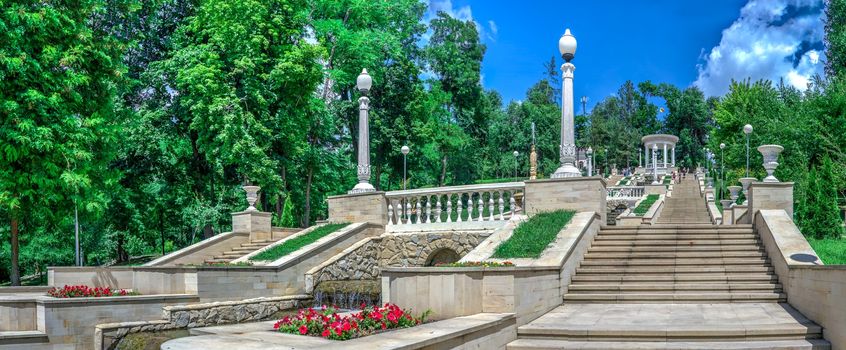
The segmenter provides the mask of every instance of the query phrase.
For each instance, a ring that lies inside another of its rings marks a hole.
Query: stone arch
[[[454,252],[459,258],[469,253],[469,250],[457,242],[450,238],[439,238],[429,243],[422,248],[419,255],[416,257],[415,266],[426,266],[438,252],[448,250]]]
[[[453,263],[458,261],[461,257],[458,253],[451,249],[447,248],[443,248],[433,252],[427,257],[426,262],[424,266],[435,266],[442,263]]]

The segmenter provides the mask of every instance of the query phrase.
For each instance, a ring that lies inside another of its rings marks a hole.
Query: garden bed
[[[484,267],[488,268],[499,267],[510,267],[514,266],[514,263],[507,261],[500,262],[490,261],[467,261],[465,262],[443,263],[434,265],[437,267]]]
[[[807,236],[807,240],[824,264],[829,265],[846,265],[846,239],[837,239],[833,238],[815,239]]]
[[[55,298],[72,298],[93,297],[97,298],[104,297],[127,296],[135,296],[141,294],[132,290],[122,289],[112,289],[109,287],[90,287],[83,285],[64,285],[62,288],[54,287],[47,292],[48,295]]]
[[[639,203],[637,207],[634,208],[633,213],[637,216],[642,216],[647,213],[652,206],[661,196],[657,194],[649,194]]]
[[[499,259],[522,258],[538,258],[551,242],[555,239],[558,234],[570,221],[575,214],[575,211],[561,210],[539,213],[516,227],[511,237],[498,246],[491,257]]]
[[[302,235],[287,240],[281,244],[266,250],[250,258],[250,260],[259,261],[274,261],[300,249],[301,248],[318,240],[349,225],[349,223],[338,223],[336,224],[327,224]]]
[[[394,329],[409,328],[424,323],[430,311],[425,312],[415,317],[409,310],[405,310],[393,304],[387,303],[382,307],[377,306],[367,307],[358,312],[341,316],[334,307],[300,309],[296,315],[285,317],[274,324],[274,329],[280,332],[300,335],[320,337],[333,340],[346,340],[363,337],[387,330]]]

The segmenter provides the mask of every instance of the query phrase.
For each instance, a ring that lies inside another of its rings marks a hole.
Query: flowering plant
[[[502,262],[488,261],[470,261],[466,262],[444,263],[435,264],[436,267],[507,267],[514,266],[513,262],[507,261]]]
[[[315,336],[336,340],[345,340],[365,336],[381,330],[412,327],[424,322],[429,313],[428,311],[417,317],[413,316],[408,310],[404,310],[393,304],[387,303],[383,307],[375,306],[366,308],[362,305],[363,310],[348,316],[340,316],[334,307],[323,306],[319,311],[313,308],[301,309],[295,317],[287,316],[275,323],[274,329],[285,333]]]
[[[48,291],[48,295],[52,297],[59,298],[91,297],[105,297],[116,296],[139,295],[139,293],[122,289],[113,290],[109,287],[90,287],[83,285],[78,285],[72,286],[66,285],[61,288],[55,287]]]

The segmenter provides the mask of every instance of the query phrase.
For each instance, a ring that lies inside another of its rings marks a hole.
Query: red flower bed
[[[297,315],[293,317],[287,316],[275,323],[274,329],[285,333],[315,336],[336,340],[346,340],[369,335],[381,330],[412,327],[425,321],[428,311],[417,317],[413,316],[408,310],[404,310],[393,304],[386,303],[384,307],[368,307],[357,313],[347,316],[338,315],[335,308],[325,306],[318,310],[312,308],[300,309]]]
[[[501,262],[487,261],[469,261],[467,262],[443,263],[439,263],[434,266],[437,267],[510,267],[515,265],[512,262],[508,261]]]
[[[127,296],[128,295],[138,295],[138,293],[129,291],[123,289],[113,290],[108,287],[90,287],[83,285],[70,286],[66,285],[62,288],[54,287],[48,291],[48,295],[57,298],[93,297]]]

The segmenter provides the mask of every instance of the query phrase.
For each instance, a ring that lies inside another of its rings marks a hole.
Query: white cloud
[[[709,96],[726,94],[732,79],[739,80],[750,78],[754,80],[765,79],[777,82],[781,79],[797,88],[805,90],[812,75],[823,73],[823,64],[821,59],[823,44],[823,0],[750,0],[741,10],[740,17],[729,27],[723,30],[720,43],[701,57],[705,62],[698,66],[698,77],[694,84],[698,86]]]
[[[423,22],[427,24],[436,17],[438,12],[443,12],[454,18],[464,21],[472,21],[477,29],[481,38],[495,42],[498,34],[498,28],[496,24],[493,20],[489,20],[486,27],[482,25],[473,17],[472,8],[468,5],[456,8],[451,0],[429,0],[427,12],[424,16]],[[424,44],[428,42],[432,34],[430,29],[423,34],[421,42]]]

